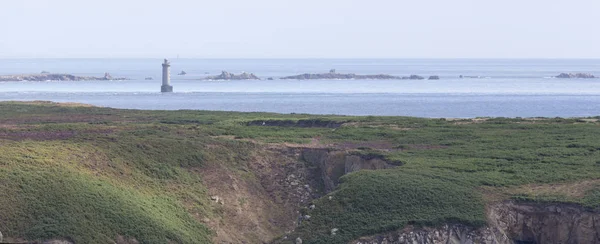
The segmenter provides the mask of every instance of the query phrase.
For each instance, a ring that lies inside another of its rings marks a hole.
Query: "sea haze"
[[[272,60],[268,59],[253,60],[247,59],[171,59],[171,77],[175,92],[171,94],[160,94],[160,76],[162,59],[8,59],[0,60],[0,75],[45,72],[101,76],[107,71],[114,77],[124,77],[132,79],[127,81],[43,82],[0,82],[0,100],[46,100],[60,102],[77,102],[119,108],[175,110],[186,109],[277,112],[282,113],[338,114],[353,115],[392,115],[430,117],[484,117],[488,116],[517,117],[571,117],[600,115],[600,79],[561,79],[551,78],[562,72],[583,72],[600,76],[600,60],[510,60],[458,59],[435,60],[417,59],[407,60],[379,59],[375,60],[293,59]],[[278,77],[307,73],[323,73],[335,68],[338,73],[407,75],[415,74],[423,76],[438,75],[441,80],[277,80]],[[201,81],[201,77],[218,74],[223,70],[235,73],[246,72],[254,73],[263,79],[259,81]],[[185,70],[188,75],[180,76],[176,74]],[[481,78],[459,78],[460,75]],[[154,80],[144,80],[150,76]],[[275,80],[265,80],[271,76]]]

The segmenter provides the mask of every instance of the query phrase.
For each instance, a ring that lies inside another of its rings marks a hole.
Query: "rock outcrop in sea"
[[[424,77],[417,75],[411,75],[408,77],[402,77],[402,79],[418,80],[423,80],[424,78]]]
[[[488,77],[481,76],[465,75],[460,75],[459,78],[468,78],[475,79],[490,78]]]
[[[368,75],[359,75],[352,73],[342,74],[344,73],[337,73],[334,68],[327,73],[314,74],[307,73],[293,76],[289,76],[280,78],[281,79],[309,80],[320,80],[343,79],[362,79],[385,80],[398,80],[403,79],[420,80],[424,79],[424,77],[416,75],[407,76],[403,77],[384,74]]]
[[[112,80],[129,80],[126,78],[116,78],[112,77],[109,73],[105,73],[103,77],[83,76],[77,76],[69,74],[59,74],[43,73],[41,74],[28,74],[12,75],[8,75],[0,76],[0,81],[88,81],[99,80],[97,81],[105,80],[103,81]]]
[[[594,78],[598,78],[593,75],[588,73],[562,73],[555,77],[557,78],[587,78],[585,79]]]
[[[223,72],[219,75],[215,76],[209,76],[204,78],[204,80],[258,80],[261,79],[252,73],[250,73],[244,72],[239,75],[236,75],[232,73],[230,73],[226,71],[221,71]]]

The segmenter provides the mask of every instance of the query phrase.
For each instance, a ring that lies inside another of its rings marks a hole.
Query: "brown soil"
[[[562,195],[575,198],[580,198],[585,196],[586,191],[598,187],[600,184],[600,178],[595,180],[589,180],[578,182],[573,183],[553,184],[533,184],[523,185],[516,188],[510,190],[509,192],[514,194],[543,195]]]
[[[223,164],[211,163],[201,168],[194,170],[203,176],[203,180],[208,190],[213,211],[220,214],[213,216],[196,216],[199,220],[207,224],[215,233],[213,243],[265,243],[295,228],[299,208],[304,205],[312,198],[309,187],[305,186],[307,180],[304,165],[298,162],[298,158],[292,153],[262,148],[254,153],[251,160],[248,164],[249,172],[232,169]]]
[[[393,124],[389,124],[377,122],[349,122],[343,124],[342,127],[358,127],[375,128],[384,127],[388,129],[404,131],[411,130],[415,128],[404,127],[401,127]]]
[[[448,146],[442,145],[437,145],[419,144],[410,144],[412,145],[408,145],[409,150],[410,149],[417,150],[428,150],[439,149],[443,149],[448,148]]]
[[[488,202],[498,202],[506,200],[515,195],[522,194],[534,196],[536,195],[541,196],[548,195],[546,196],[556,195],[565,196],[571,198],[581,198],[585,196],[586,191],[598,187],[600,184],[600,179],[596,179],[594,180],[588,180],[576,182],[553,184],[530,184],[513,187],[480,187],[480,191],[483,193],[484,199]]]
[[[113,133],[113,130],[107,129],[98,129],[96,130],[72,131],[18,131],[0,132],[0,139],[12,140],[16,141],[29,140],[35,140],[39,141],[50,140],[64,140],[80,134],[108,134]]]
[[[74,136],[77,133],[74,131],[59,131],[55,132],[43,131],[23,131],[19,132],[0,132],[0,139],[5,139],[18,141],[25,140],[62,140],[67,139]]]
[[[356,149],[365,148],[381,150],[389,151],[394,150],[399,150],[394,144],[393,142],[387,141],[364,141],[362,142],[346,142],[338,143],[334,144],[334,147],[338,149]]]
[[[454,124],[459,125],[469,124],[473,124],[482,123],[488,120],[488,118],[484,118],[468,119],[460,119],[448,118],[445,120],[450,121],[454,121]]]
[[[0,124],[12,124],[51,123],[78,123],[82,122],[87,123],[93,122],[110,121],[117,121],[120,117],[113,115],[86,114],[85,114],[70,114],[67,116],[48,115],[30,116],[23,116],[7,118],[0,118]]]

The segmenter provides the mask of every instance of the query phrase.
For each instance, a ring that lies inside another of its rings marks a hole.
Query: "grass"
[[[191,201],[199,211],[206,208],[206,194],[199,176],[191,174],[184,168],[201,164],[202,160],[185,142],[174,142],[168,139],[148,141],[138,137],[130,138],[121,135],[118,141],[112,142],[97,140],[91,141],[87,138],[74,138],[70,141],[40,141],[2,142],[0,161],[0,192],[2,197],[0,206],[10,206],[0,212],[0,227],[6,236],[16,236],[31,240],[42,240],[59,237],[68,239],[78,243],[106,243],[120,235],[131,237],[145,243],[165,243],[170,240],[179,243],[210,243],[211,232],[196,220],[182,204]],[[173,153],[181,152],[187,149],[191,152],[173,158],[166,158],[172,154],[159,155],[151,153],[152,146],[162,145],[172,143]],[[186,186],[182,191],[168,191],[167,187],[174,185]],[[133,145],[143,145],[146,147],[133,149]]]
[[[339,188],[331,194],[315,202],[316,208],[308,213],[311,217],[309,224],[302,225],[297,231],[307,243],[345,243],[355,238],[398,229],[408,224],[430,226],[450,222],[458,222],[479,227],[485,223],[484,218],[483,203],[480,196],[470,188],[460,183],[448,182],[442,179],[409,173],[397,170],[384,170],[382,171],[362,171],[342,177],[342,182]],[[336,235],[331,235],[331,230],[335,228],[339,230]]]
[[[302,114],[245,113],[202,111],[145,111],[56,105],[51,103],[30,103],[0,102],[0,195],[9,197],[0,197],[0,229],[4,235],[29,239],[68,238],[79,243],[104,243],[120,235],[134,238],[145,243],[208,243],[213,233],[194,216],[217,216],[221,212],[211,206],[201,175],[193,170],[211,164],[220,164],[253,177],[248,165],[252,162],[251,154],[266,144],[295,143],[309,143],[316,138],[326,144],[367,145],[362,142],[385,142],[390,148],[343,148],[363,157],[383,159],[401,166],[392,169],[372,171],[360,171],[343,176],[337,189],[328,195],[314,201],[316,208],[307,212],[311,217],[293,235],[302,237],[305,243],[346,243],[359,237],[398,229],[408,224],[434,226],[451,221],[476,226],[485,224],[485,196],[481,188],[504,193],[503,198],[532,201],[576,203],[594,209],[600,208],[600,187],[591,184],[580,196],[548,191],[541,195],[533,191],[516,192],[509,190],[534,184],[563,184],[600,179],[600,124],[593,119],[562,119],[483,118],[475,120],[456,120],[395,117],[314,116]],[[293,127],[299,121],[311,121],[311,126],[345,122],[341,127]],[[270,125],[253,125],[252,121],[270,121]],[[277,121],[285,121],[285,126],[275,126]],[[333,228],[339,229],[336,235],[330,235]]]
[[[171,197],[152,194],[145,194],[134,189],[119,186],[84,175],[59,169],[40,170],[32,167],[12,170],[0,170],[3,181],[3,188],[8,188],[11,206],[16,208],[1,217],[10,221],[4,222],[5,235],[20,236],[30,240],[43,240],[60,237],[78,243],[108,243],[119,235],[136,238],[143,243],[164,243],[169,240],[181,243],[209,243],[210,231],[196,221]]]

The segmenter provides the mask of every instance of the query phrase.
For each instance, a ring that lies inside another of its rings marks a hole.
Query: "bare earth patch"
[[[351,127],[355,128],[359,127],[372,128],[387,128],[392,130],[405,131],[414,129],[415,128],[405,127],[401,127],[397,125],[384,123],[374,122],[348,122],[343,124],[342,123],[342,127]]]
[[[581,198],[585,196],[585,192],[600,185],[600,179],[595,180],[589,180],[578,182],[573,183],[557,184],[531,184],[520,186],[517,188],[508,191],[514,194],[541,195],[563,195],[574,198]]]
[[[113,130],[107,129],[93,129],[95,130],[72,131],[16,131],[0,132],[0,139],[13,140],[13,141],[34,140],[38,141],[53,140],[63,140],[68,139],[74,136],[82,134],[108,134],[113,133]]]
[[[507,188],[491,187],[484,186],[479,188],[487,202],[497,202],[505,200],[515,195],[542,196],[548,196],[559,195],[571,198],[584,198],[586,191],[596,188],[600,185],[600,179],[593,180],[588,180],[577,182],[549,184],[530,184]]]
[[[54,132],[48,131],[22,131],[20,132],[0,132],[0,139],[5,139],[18,141],[25,140],[62,140],[67,139],[76,135],[76,131],[58,131]]]
[[[448,118],[445,120],[450,121],[454,121],[454,124],[458,125],[473,124],[482,123],[488,120],[488,118],[484,118],[466,119]]]
[[[37,100],[35,101],[28,101],[18,102],[19,104],[38,105],[47,105],[63,107],[96,107],[96,106],[88,104],[71,102],[57,102],[45,101]]]
[[[286,218],[281,216],[280,209],[271,202],[270,198],[256,179],[243,177],[233,172],[225,166],[221,164],[212,163],[200,168],[193,170],[202,175],[204,184],[206,185],[211,202],[211,207],[217,215],[211,216],[196,216],[199,220],[207,225],[216,234],[213,238],[214,243],[243,243],[250,240],[254,243],[264,243],[274,238],[283,232],[280,228],[286,226],[291,229],[290,223],[293,219]]]

